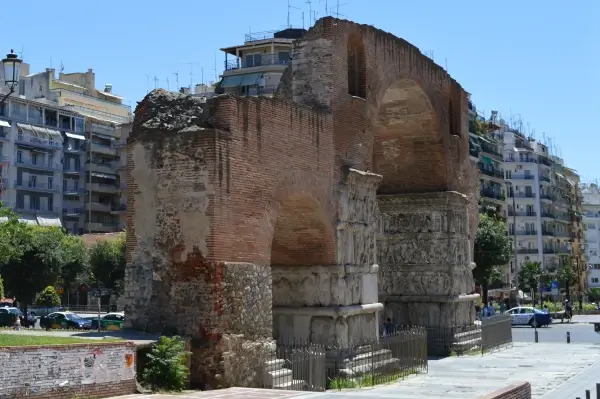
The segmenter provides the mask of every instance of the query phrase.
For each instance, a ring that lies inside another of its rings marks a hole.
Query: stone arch
[[[393,194],[415,192],[438,192],[447,190],[447,152],[438,117],[430,97],[417,81],[407,78],[398,78],[378,93],[372,120],[374,140],[373,155],[373,168],[376,173],[383,175],[383,181],[378,191],[382,194]]]
[[[347,46],[347,67],[348,89],[348,93],[353,96],[364,98],[366,98],[367,84],[366,69],[367,71],[366,63],[365,46],[361,35],[355,32],[348,35]]]

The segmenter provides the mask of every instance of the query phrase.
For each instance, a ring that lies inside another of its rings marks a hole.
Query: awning
[[[94,119],[102,122],[106,122],[114,124],[119,124],[123,122],[115,120],[100,117],[93,114],[77,110],[76,112],[82,116],[92,119]]]
[[[39,137],[48,137],[49,135],[49,134],[45,128],[37,126],[31,125],[31,128],[35,134]]]
[[[513,151],[516,152],[526,152],[531,151],[531,150],[524,148],[519,148],[513,147]]]
[[[83,135],[73,134],[75,133],[70,133],[66,132],[65,135],[70,138],[80,140],[85,140],[85,137]]]
[[[36,217],[37,221],[40,226],[46,226],[63,227],[59,218],[55,216],[43,216],[37,215]]]
[[[6,127],[10,128],[11,126],[7,121],[1,120],[0,121],[0,127]]]
[[[107,179],[111,179],[116,180],[117,178],[117,176],[115,175],[106,174],[94,172],[93,171],[92,176],[95,177]]]
[[[63,138],[62,137],[59,131],[51,129],[46,128],[47,133],[51,136],[59,137]]]
[[[37,218],[33,215],[29,215],[17,214],[17,215],[19,222],[34,225],[38,225],[38,223]]]
[[[481,159],[483,163],[489,165],[493,165],[493,160],[486,156],[481,156]]]
[[[226,88],[230,88],[235,87],[256,85],[259,78],[261,77],[262,73],[252,73],[248,74],[235,75],[224,77],[220,87]]]
[[[108,135],[95,132],[91,132],[91,134],[99,137],[104,139],[111,140],[115,140],[115,137]]]
[[[35,131],[33,130],[32,126],[28,124],[18,123],[17,122],[17,126],[23,130],[24,130],[33,135],[37,135]]]

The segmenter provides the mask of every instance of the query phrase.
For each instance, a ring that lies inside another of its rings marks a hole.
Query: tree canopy
[[[41,306],[48,307],[52,307],[60,305],[61,301],[60,297],[53,286],[47,286],[40,294],[36,300],[36,304]]]
[[[506,264],[509,260],[511,249],[510,237],[507,234],[505,224],[498,218],[493,215],[481,214],[479,218],[479,222],[475,240],[474,255],[474,260],[476,264],[473,274],[476,283],[482,287],[483,293],[483,300],[487,303],[487,291],[489,286],[501,275],[497,267]]]
[[[112,289],[118,291],[122,289],[120,282],[124,280],[126,263],[125,252],[125,234],[121,233],[117,239],[113,240],[100,241],[89,248],[89,257],[90,271],[92,278],[96,284],[102,288]]]

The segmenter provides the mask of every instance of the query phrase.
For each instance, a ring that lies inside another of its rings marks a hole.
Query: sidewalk
[[[513,348],[481,356],[452,357],[430,361],[428,373],[416,376],[400,382],[368,389],[316,393],[236,388],[203,392],[185,393],[181,395],[138,395],[130,397],[137,399],[255,399],[281,399],[285,398],[304,399],[373,399],[377,398],[402,399],[474,399],[518,381],[527,381],[532,384],[532,398],[566,398],[585,397],[585,389],[592,389],[589,385],[600,376],[600,345],[588,344],[543,344],[515,343]],[[577,390],[577,395],[568,395]]]
[[[574,315],[571,321],[571,323],[590,323],[588,324],[600,323],[600,315]]]

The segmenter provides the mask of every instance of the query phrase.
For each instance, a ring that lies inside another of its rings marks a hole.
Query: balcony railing
[[[49,207],[43,208],[39,206],[35,206],[29,205],[29,207],[25,207],[24,205],[16,205],[15,207],[15,211],[22,213],[52,213],[59,214],[61,210],[59,207]]]
[[[557,253],[555,248],[544,248],[543,251],[544,254],[555,254]]]
[[[540,181],[551,182],[551,181],[550,177],[546,176],[541,176],[539,177]]]
[[[28,181],[30,182],[15,181],[15,188],[19,189],[23,189],[39,191],[47,191],[60,192],[60,186],[58,185],[43,183]]]
[[[35,162],[31,160],[24,160],[20,159],[22,160],[16,160],[15,164],[18,166],[38,169],[52,171],[60,171],[62,167],[59,165],[53,163],[43,162]]]
[[[532,211],[516,211],[509,210],[508,212],[508,216],[517,216],[534,217],[536,216],[536,212]]]
[[[512,173],[510,177],[511,179],[520,180],[534,180],[534,175],[528,174],[522,174]]]
[[[64,207],[63,210],[63,214],[68,215],[79,215],[83,214],[84,211],[83,208],[77,207]]]
[[[542,229],[542,235],[545,236],[555,236],[555,232],[553,230],[549,229]]]
[[[572,220],[571,216],[567,214],[557,214],[556,219],[564,221],[571,222]]]
[[[505,195],[502,193],[489,188],[483,188],[481,189],[480,190],[480,195],[483,197],[495,199],[503,201],[504,199],[505,201]]]
[[[52,149],[59,150],[62,148],[62,143],[52,140],[44,139],[34,136],[32,136],[21,133],[17,135],[15,142],[39,147]]]
[[[85,151],[85,146],[80,144],[81,145],[77,145],[69,144],[64,147],[64,151],[70,153],[75,153],[83,151]]]
[[[64,187],[63,185],[63,194],[68,195],[79,195],[83,193],[84,191],[84,189],[83,188],[78,186],[79,187],[70,186]]]
[[[512,229],[509,233],[509,235],[526,236],[532,236],[537,235],[537,231],[535,230],[516,230],[516,232],[513,230]]]
[[[517,249],[517,253],[520,254],[538,254],[538,249],[536,248],[519,248],[521,249]]]
[[[511,197],[520,198],[536,198],[536,193],[532,193],[524,192],[526,193],[520,192],[515,192],[517,193],[511,192],[509,192],[508,197],[513,198]]]
[[[501,179],[504,179],[504,172],[500,170],[494,169],[485,169],[481,163],[479,164],[478,164],[480,172],[483,174],[493,177]]]
[[[539,159],[539,163],[548,166],[552,166],[553,162],[544,156],[540,156]]]
[[[497,146],[484,141],[480,144],[482,152],[492,155],[496,157],[502,158],[503,154],[498,151]]]
[[[231,60],[225,61],[225,71],[240,69],[256,67],[268,65],[280,65],[284,66],[288,65],[290,61],[289,57],[282,57],[280,58],[279,54],[263,54],[261,58],[255,57],[245,58],[238,60]]]
[[[542,211],[541,214],[542,217],[546,218],[550,218],[554,219],[557,217],[552,212]]]
[[[554,234],[555,236],[560,237],[571,238],[571,234],[570,232],[560,231],[555,231]]]
[[[87,189],[93,191],[115,191],[119,190],[119,186],[117,184],[113,184],[93,183],[89,183],[85,185]]]
[[[552,201],[555,199],[553,195],[548,194],[544,193],[540,193],[540,199]]]
[[[512,158],[508,157],[510,158],[504,159],[504,162],[524,163],[537,163],[537,160],[533,158],[518,158],[516,159]]]
[[[570,247],[564,246],[557,246],[555,249],[556,253],[559,254],[568,254],[572,252]]]
[[[69,166],[67,166],[63,168],[63,173],[80,173],[84,172],[84,169],[81,167]]]

